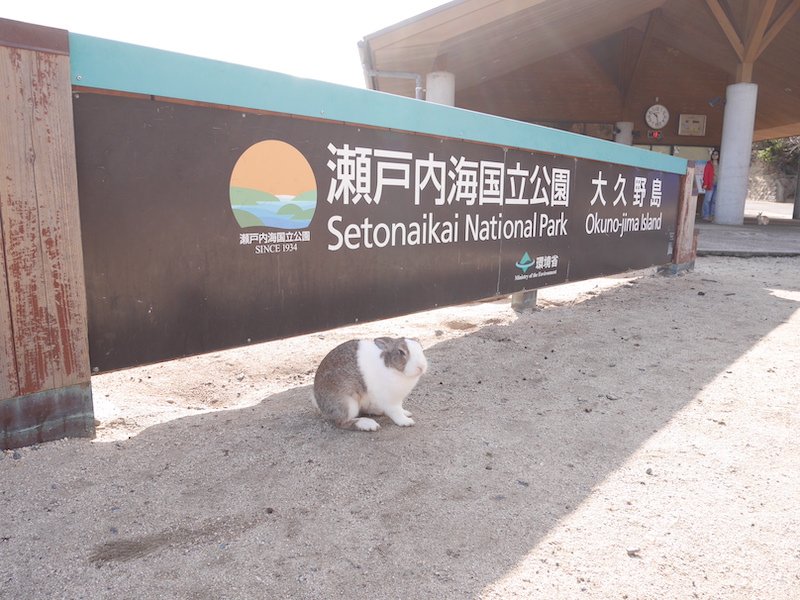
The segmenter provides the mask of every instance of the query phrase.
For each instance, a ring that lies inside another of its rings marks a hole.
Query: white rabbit
[[[315,375],[313,390],[313,403],[327,418],[332,419],[337,427],[369,431],[376,431],[381,426],[373,419],[362,415],[386,415],[398,426],[412,426],[414,422],[409,411],[403,409],[402,402],[416,384],[421,375],[425,373],[428,365],[421,346],[416,340],[383,337],[373,340],[351,340],[336,347],[322,360]]]

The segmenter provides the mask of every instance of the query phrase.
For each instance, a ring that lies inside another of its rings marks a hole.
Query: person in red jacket
[[[703,187],[705,194],[703,202],[701,215],[704,221],[712,221],[715,213],[717,185],[718,181],[719,159],[719,151],[713,150],[711,156],[711,160],[706,164],[703,174]]]

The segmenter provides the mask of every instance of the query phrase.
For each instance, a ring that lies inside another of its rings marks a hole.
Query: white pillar
[[[627,145],[633,145],[633,132],[634,122],[617,122],[616,125],[615,142]]]
[[[442,71],[427,73],[426,80],[426,101],[451,106],[455,106],[455,76],[453,73]]]
[[[758,85],[744,82],[731,85],[727,87],[720,155],[720,162],[714,222],[727,225],[741,225],[744,221],[744,212],[748,186],[749,171],[755,119]]]

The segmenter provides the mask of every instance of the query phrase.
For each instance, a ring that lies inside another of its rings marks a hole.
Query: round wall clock
[[[653,104],[646,112],[645,118],[647,125],[653,129],[661,129],[669,122],[669,112],[667,108],[660,104]]]

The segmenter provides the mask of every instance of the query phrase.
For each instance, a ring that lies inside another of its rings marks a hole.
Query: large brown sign
[[[677,214],[680,176],[576,158],[353,125],[82,92],[74,99],[80,199],[89,310],[90,356],[95,371],[110,370],[278,338],[665,263],[670,261]]]

